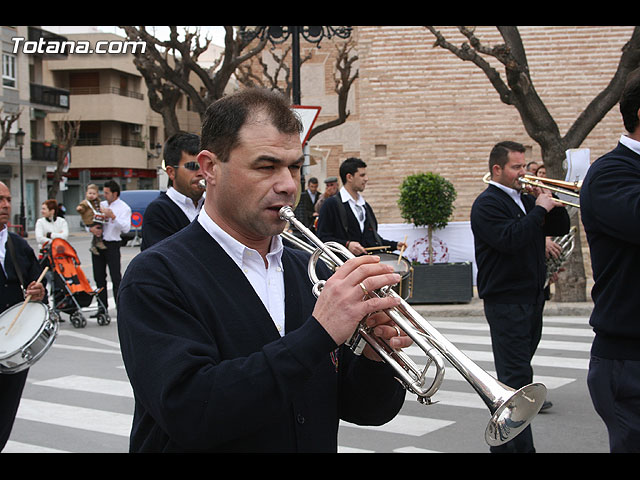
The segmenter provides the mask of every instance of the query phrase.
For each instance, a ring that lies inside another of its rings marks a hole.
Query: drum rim
[[[0,362],[13,356],[22,351],[24,347],[33,343],[35,339],[41,336],[42,332],[46,330],[48,325],[50,323],[50,315],[48,307],[43,302],[29,302],[29,306],[33,305],[37,305],[43,309],[46,315],[36,332],[26,341],[22,343],[20,347],[6,354],[7,355],[0,354]],[[22,306],[22,302],[12,306],[0,314],[1,315]],[[54,321],[54,336],[58,332]],[[0,335],[4,335],[4,332],[1,332]]]

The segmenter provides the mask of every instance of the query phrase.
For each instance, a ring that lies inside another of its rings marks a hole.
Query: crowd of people
[[[406,395],[392,368],[368,345],[359,356],[345,344],[363,319],[374,334],[399,350],[413,343],[382,311],[400,304],[397,297],[368,295],[401,279],[374,254],[378,249],[401,250],[407,245],[380,237],[374,211],[363,195],[368,180],[367,165],[361,158],[347,158],[341,163],[338,176],[325,178],[323,193],[316,178],[309,178],[297,201],[304,158],[300,141],[300,122],[282,95],[260,89],[247,89],[215,101],[206,112],[201,135],[179,133],[165,141],[164,164],[170,187],[148,206],[143,223],[141,248],[122,276],[120,265],[120,235],[130,228],[131,209],[121,200],[118,182],[105,182],[99,202],[97,185],[90,185],[77,211],[93,237],[91,248],[94,279],[98,288],[106,286],[107,268],[113,283],[122,355],[135,398],[130,452],[336,452],[339,420],[378,426],[397,416]],[[640,187],[640,78],[634,76],[622,96],[621,111],[627,132],[614,150],[597,160],[587,174],[581,192],[581,213],[591,253],[594,278],[592,323],[595,333],[588,382],[594,406],[606,424],[612,451],[640,451],[640,426],[636,420],[640,405],[640,350],[635,289],[640,261],[638,242]],[[488,157],[489,185],[474,201],[470,215],[477,267],[477,291],[483,302],[498,380],[514,390],[533,382],[532,361],[543,331],[547,256],[559,253],[548,241],[569,231],[570,221],[565,205],[544,188],[525,186],[518,180],[525,174],[544,176],[544,166],[526,162],[524,145],[510,140],[495,144]],[[46,294],[42,284],[34,282],[42,268],[35,254],[22,237],[7,231],[11,194],[0,182],[0,252],[7,281],[1,292],[3,309],[24,299],[23,286],[36,302]],[[354,255],[335,271],[319,263],[318,274],[326,282],[317,298],[312,292],[307,273],[308,253],[288,246],[280,235],[287,226],[279,210],[298,203],[299,219],[324,242],[339,242]],[[0,377],[0,450],[7,440],[28,372]],[[39,249],[55,238],[68,238],[69,229],[54,200],[45,201],[35,227]],[[513,439],[491,452],[536,452],[530,426]],[[17,250],[24,281],[15,275],[7,250]]]

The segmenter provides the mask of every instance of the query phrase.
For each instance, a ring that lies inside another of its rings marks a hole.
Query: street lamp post
[[[251,27],[241,26],[239,32],[243,38],[250,41],[256,38],[262,39],[267,38],[273,44],[278,44],[287,41],[291,36],[292,42],[292,100],[295,105],[301,105],[300,70],[300,38],[315,44],[319,47],[320,42],[325,38],[331,38],[335,36],[344,39],[349,38],[352,30],[352,26],[259,26]]]
[[[15,140],[16,144],[19,148],[20,172],[20,223],[22,232],[21,233],[22,237],[27,237],[26,220],[25,214],[24,191],[24,184],[23,161],[23,149],[24,143],[25,133],[20,127],[15,135]]]

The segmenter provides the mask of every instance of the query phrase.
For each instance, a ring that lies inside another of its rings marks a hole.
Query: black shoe
[[[547,410],[553,406],[552,402],[545,400],[540,410],[541,411]]]

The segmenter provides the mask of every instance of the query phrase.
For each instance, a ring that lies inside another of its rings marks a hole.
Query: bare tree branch
[[[72,147],[76,144],[79,136],[79,132],[81,121],[73,121],[65,120],[63,121],[53,122],[55,141],[57,145],[57,155],[56,170],[54,171],[52,183],[48,194],[48,198],[56,198],[59,190],[59,185],[63,175],[64,162],[66,155],[70,152]]]
[[[14,112],[3,114],[3,107],[0,107],[0,151],[11,137],[11,128],[13,124],[17,121],[23,111]]]
[[[338,117],[314,127],[309,134],[309,140],[320,133],[334,127],[345,123],[350,114],[347,108],[348,97],[350,89],[353,83],[359,76],[359,69],[352,73],[355,63],[358,59],[358,55],[351,55],[352,50],[355,48],[355,42],[350,39],[348,41],[335,44],[338,53],[335,66],[337,75],[334,79],[335,83],[334,91],[338,94]]]

